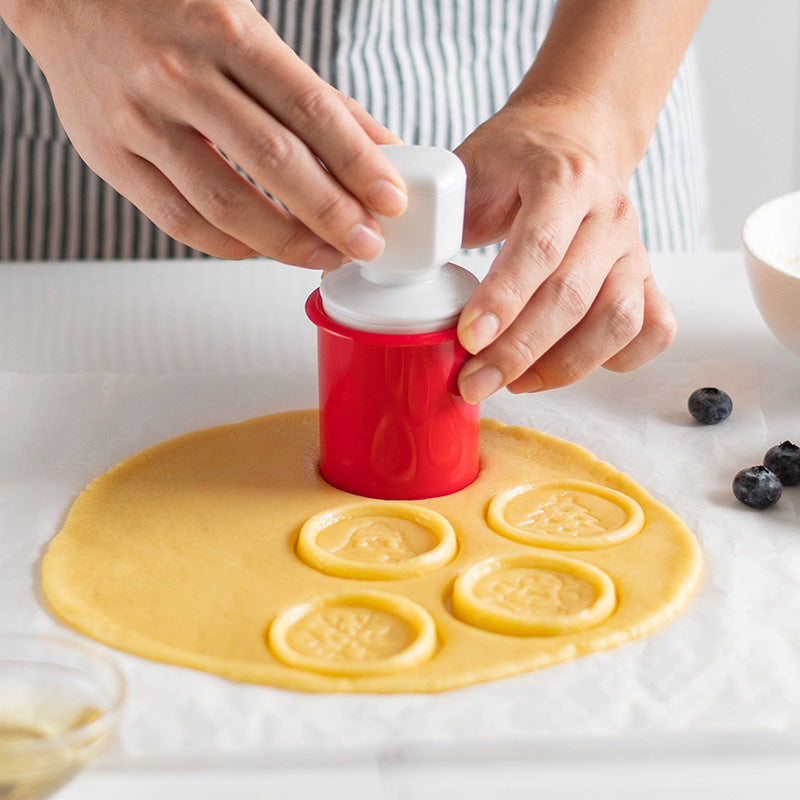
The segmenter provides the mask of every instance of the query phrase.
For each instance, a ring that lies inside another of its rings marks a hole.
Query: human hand
[[[506,239],[489,272],[465,306],[458,323],[459,339],[473,356],[460,371],[459,388],[466,401],[478,402],[504,386],[517,394],[568,385],[601,365],[618,372],[634,369],[664,349],[675,335],[675,321],[670,307],[653,280],[645,247],[640,240],[637,215],[625,193],[630,176],[619,164],[600,125],[590,123],[572,109],[560,106],[531,109],[510,103],[468,137],[456,152],[466,165],[468,176],[464,247],[475,247]]]
[[[348,258],[370,259],[384,247],[378,224],[369,211],[392,216],[403,212],[406,202],[402,179],[376,144],[400,141],[351,100],[328,85],[294,54],[248,0],[53,0],[45,4],[20,0],[6,21],[29,50],[47,78],[60,117],[70,139],[87,164],[172,237],[212,255],[234,258],[260,254],[293,264],[331,270]],[[260,189],[237,172],[230,162],[238,164]]]

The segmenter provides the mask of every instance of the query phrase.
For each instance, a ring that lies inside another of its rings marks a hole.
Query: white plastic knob
[[[385,248],[378,257],[368,262],[360,262],[363,276],[377,283],[406,283],[424,278],[426,274],[441,267],[459,251],[462,237],[466,187],[466,171],[464,165],[455,154],[443,148],[418,146],[386,145],[381,148],[390,159],[405,181],[408,193],[408,207],[400,217],[380,217],[380,225],[385,241]]]
[[[400,217],[379,219],[386,244],[383,252],[373,261],[349,264],[324,276],[320,288],[324,311],[334,320],[348,327],[368,331],[402,333],[414,333],[437,330],[452,326],[478,281],[470,272],[448,261],[461,249],[466,185],[466,169],[456,155],[443,148],[397,145],[381,146],[405,180],[408,193],[408,207]]]

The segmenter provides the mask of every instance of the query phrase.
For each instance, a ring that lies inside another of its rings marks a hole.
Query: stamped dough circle
[[[561,556],[523,553],[485,559],[459,573],[455,580],[451,600],[453,613],[461,620],[474,626],[499,633],[520,636],[550,636],[586,630],[601,623],[613,613],[616,603],[615,587],[610,577],[599,568],[578,560]]]
[[[450,562],[457,552],[457,540],[451,524],[439,513],[415,504],[392,501],[364,501],[316,513],[303,524],[297,541],[297,553],[303,561],[322,572],[342,577],[369,580],[410,578],[436,570]]]
[[[269,647],[281,661],[290,666],[330,675],[355,676],[383,674],[412,667],[431,658],[436,651],[436,628],[430,614],[420,605],[402,596],[374,591],[324,595],[280,611],[270,625],[268,636]]]
[[[495,494],[488,505],[487,518],[489,526],[498,533],[520,543],[563,550],[577,550],[603,548],[619,544],[639,534],[645,523],[644,514],[639,504],[626,494],[604,486],[586,481],[560,479],[552,481],[521,484]]]

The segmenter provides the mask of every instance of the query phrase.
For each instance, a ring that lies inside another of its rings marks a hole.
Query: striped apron
[[[409,143],[455,148],[474,128],[500,108],[532,62],[548,28],[555,0],[254,0],[254,4],[289,45],[326,80],[357,100],[377,119]],[[57,117],[42,73],[10,31],[0,21],[0,260],[159,258],[195,257],[201,254],[167,236],[86,167],[71,146]],[[707,213],[701,123],[695,64],[690,50],[676,77],[647,152],[631,182],[629,194],[640,215],[642,239],[651,251],[696,250],[706,246]]]

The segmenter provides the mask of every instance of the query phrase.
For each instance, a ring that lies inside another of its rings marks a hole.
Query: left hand
[[[510,103],[467,138],[455,151],[466,165],[468,176],[464,247],[476,247],[506,239],[489,272],[463,309],[458,327],[460,341],[473,356],[459,374],[459,388],[465,399],[475,404],[505,385],[514,393],[537,391],[571,384],[601,365],[618,372],[634,369],[662,351],[675,337],[675,320],[669,304],[655,284],[644,245],[640,239],[638,217],[626,193],[630,174],[626,174],[596,119],[564,104],[526,107]]]

